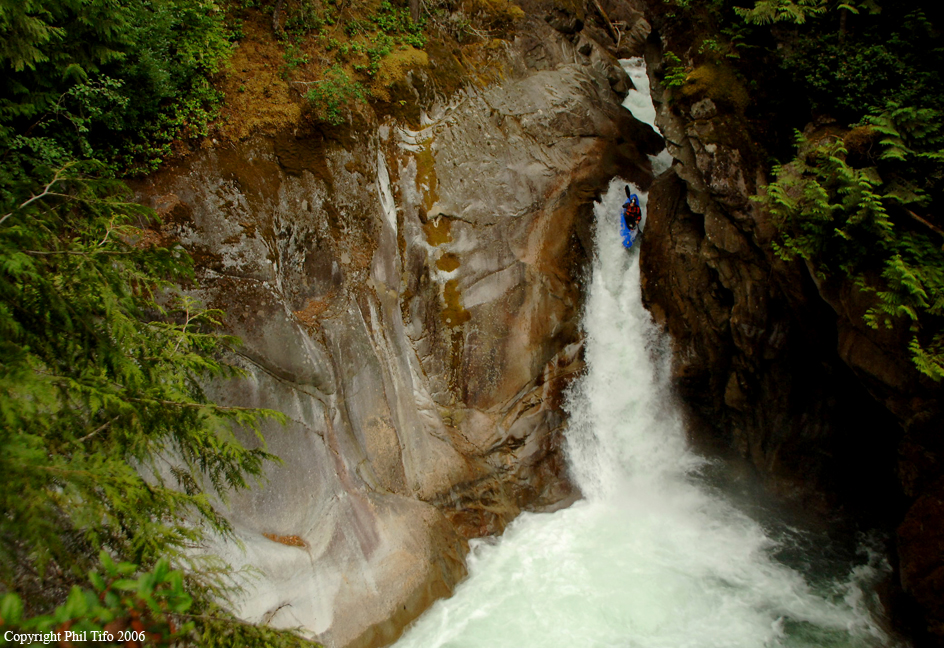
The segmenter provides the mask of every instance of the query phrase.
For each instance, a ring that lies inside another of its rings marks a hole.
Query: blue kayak
[[[620,233],[623,244],[627,249],[631,249],[640,232],[638,227],[630,231],[621,215],[620,218]]]
[[[627,226],[626,221],[623,215],[627,206],[634,203],[637,205],[639,204],[638,196],[631,194],[627,185],[626,192],[628,199],[619,213],[620,233],[623,245],[628,249],[631,249],[636,240],[641,233],[638,225],[632,229]]]

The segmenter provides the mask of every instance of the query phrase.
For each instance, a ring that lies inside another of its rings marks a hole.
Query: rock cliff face
[[[667,93],[653,80],[659,123],[675,161],[673,168],[656,180],[650,193],[647,237],[641,253],[644,298],[655,317],[673,334],[676,381],[693,417],[696,441],[746,458],[770,489],[804,506],[826,511],[844,510],[848,517],[867,527],[882,527],[892,532],[900,590],[890,601],[901,620],[914,608],[923,616],[914,629],[919,642],[944,646],[944,530],[937,521],[944,501],[941,387],[922,379],[910,364],[897,333],[869,329],[861,316],[872,303],[849,281],[820,282],[806,265],[780,261],[770,247],[775,234],[766,214],[748,199],[765,183],[764,155],[750,139],[743,109],[748,96],[735,79],[715,69],[706,83],[696,68],[684,90]],[[682,48],[654,32],[646,54],[650,73],[660,70],[662,49]],[[650,20],[661,27],[660,3],[652,2]]]
[[[549,507],[574,496],[561,455],[562,391],[581,365],[579,322],[582,271],[589,249],[591,202],[617,171],[645,186],[651,177],[646,156],[662,147],[658,138],[620,107],[617,92],[629,82],[612,57],[579,29],[556,31],[537,12],[513,43],[503,43],[493,55],[503,81],[446,95],[435,92],[435,78],[416,71],[407,83],[425,107],[420,128],[412,130],[390,118],[359,120],[352,126],[325,132],[301,120],[293,127],[205,150],[149,178],[137,191],[162,214],[161,236],[181,243],[198,261],[201,299],[226,311],[225,327],[244,341],[236,359],[249,378],[215,386],[212,394],[227,403],[279,410],[289,423],[264,425],[267,445],[284,463],[268,468],[268,484],[231,501],[228,514],[245,551],[220,539],[212,549],[231,562],[258,570],[237,613],[249,620],[305,629],[328,646],[376,646],[388,643],[435,598],[448,594],[464,573],[465,539],[498,532],[521,510]]]

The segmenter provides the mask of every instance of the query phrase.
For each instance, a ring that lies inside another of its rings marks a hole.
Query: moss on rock
[[[750,98],[745,88],[732,69],[728,66],[720,63],[713,62],[697,66],[694,70],[687,75],[684,85],[680,89],[683,96],[692,102],[708,97],[717,103],[742,111],[749,105]]]
[[[395,83],[404,79],[410,70],[429,67],[429,56],[425,51],[409,46],[394,52],[382,59],[370,89],[374,96],[385,101],[391,100],[391,88]]]

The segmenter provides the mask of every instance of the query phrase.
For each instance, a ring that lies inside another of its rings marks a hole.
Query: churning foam
[[[498,648],[597,647],[668,648],[698,647],[753,648],[780,646],[885,646],[888,642],[864,608],[862,590],[847,581],[815,592],[802,575],[771,558],[775,545],[758,524],[692,478],[704,461],[687,449],[682,424],[667,385],[667,346],[640,302],[638,255],[625,251],[618,236],[618,215],[625,183],[615,180],[596,210],[596,256],[585,316],[587,372],[569,393],[568,451],[571,469],[586,498],[568,509],[549,514],[522,514],[497,541],[476,541],[469,558],[470,575],[450,599],[438,602],[407,631],[397,648]]]

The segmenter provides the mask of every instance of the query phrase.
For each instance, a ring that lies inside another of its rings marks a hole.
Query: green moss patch
[[[695,101],[707,97],[718,103],[743,111],[748,105],[750,100],[746,90],[731,68],[725,65],[714,63],[697,66],[692,72],[688,74],[681,88],[681,94],[690,100]]]
[[[410,70],[429,67],[429,57],[425,51],[411,47],[406,47],[393,52],[381,60],[373,82],[370,88],[374,96],[387,101],[391,99],[391,88],[395,83],[404,79]]]

